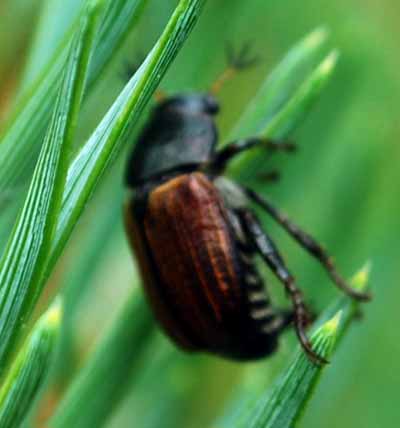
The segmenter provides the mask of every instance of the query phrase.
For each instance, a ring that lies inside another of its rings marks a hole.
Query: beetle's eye
[[[217,114],[219,111],[219,105],[216,99],[212,96],[207,96],[205,99],[205,108],[206,112],[212,115]]]

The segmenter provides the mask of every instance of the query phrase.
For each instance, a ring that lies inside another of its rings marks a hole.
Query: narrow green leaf
[[[104,425],[113,410],[122,398],[133,376],[143,368],[146,345],[154,324],[153,320],[137,291],[134,291],[109,330],[72,383],[64,398],[59,405],[54,416],[49,423],[50,428],[79,428],[94,427],[99,428]]]
[[[332,75],[338,58],[338,51],[332,51],[311,74],[309,78],[303,82],[299,88],[288,101],[282,109],[278,112],[260,133],[265,137],[285,138],[304,118],[319,96]]]
[[[114,56],[131,31],[136,27],[136,24],[140,18],[143,11],[149,1],[147,0],[109,0],[102,20],[101,26],[96,44],[93,61],[91,65],[88,86],[90,87],[94,85],[101,73],[112,60]]]
[[[309,395],[314,388],[322,371],[322,367],[314,364],[305,356],[303,351],[299,350],[295,359],[279,381],[273,388],[266,405],[264,405],[261,413],[252,423],[248,425],[252,428],[260,428],[265,427],[276,428],[293,427],[299,413],[309,398]],[[334,343],[337,341],[338,328],[342,312],[338,312],[335,317],[328,321],[311,336],[311,341],[316,352],[326,358],[330,358]]]
[[[311,397],[322,371],[328,369],[330,366],[317,366],[308,359],[303,350],[299,349],[296,353],[294,360],[280,377],[273,387],[264,393],[265,397],[260,399],[258,405],[236,426],[242,428],[246,427],[257,428],[294,428],[303,413],[306,406]],[[339,340],[347,330],[357,308],[357,303],[347,297],[343,296],[322,314],[311,337],[313,348],[324,357],[330,359],[333,351]],[[366,266],[354,276],[351,283],[358,290],[365,290],[367,284],[369,268]]]
[[[142,66],[127,85],[87,143],[72,164],[69,171],[64,200],[57,236],[47,268],[47,275],[54,264],[95,185],[116,151],[120,149],[123,141],[123,135],[128,126],[135,123],[146,102],[148,101],[167,68],[181,47],[200,14],[204,1],[182,0],[178,5],[164,32]],[[122,392],[128,368],[120,362],[130,355],[129,364],[133,368],[133,357],[141,347],[136,343],[128,326],[133,326],[143,340],[149,336],[149,319],[143,318],[144,327],[142,332],[140,319],[136,318],[131,321],[121,321],[105,342],[81,374],[62,404],[54,419],[54,426],[70,426],[72,420],[75,426],[78,420],[87,426],[98,426],[106,419],[105,412],[111,411],[114,402]],[[114,367],[113,378],[120,380],[116,383],[110,382],[105,385],[104,378],[109,376],[111,366]],[[133,309],[129,313],[135,316],[135,312],[145,310],[142,304],[138,303],[138,309]],[[87,411],[83,417],[81,402],[86,402]],[[129,353],[126,337],[130,337],[129,346],[133,354]],[[117,368],[121,368],[121,376],[117,376]],[[83,401],[76,398],[83,397],[89,397]],[[112,348],[115,352],[111,353]]]
[[[259,135],[265,138],[287,138],[290,133],[300,124],[309,112],[330,79],[334,71],[338,56],[337,51],[333,51],[327,56],[324,59],[298,88],[278,111],[259,132]],[[259,155],[259,150],[254,150],[243,155],[237,161],[233,161],[229,171],[233,174],[237,173],[245,166],[243,165],[255,158]]]
[[[69,169],[59,224],[43,281],[47,278],[60,254],[98,181],[115,156],[122,147],[126,131],[136,124],[140,114],[172,61],[182,46],[198,18],[205,0],[181,0],[169,21],[163,33],[141,67],[127,84],[115,102],[72,163]]]
[[[6,128],[4,133],[0,138],[0,190],[0,203],[4,204],[13,195],[15,190],[25,182],[27,178],[31,176],[32,169],[42,142],[43,136],[49,121],[57,93],[59,78],[62,72],[68,52],[70,40],[79,22],[74,22],[51,61],[41,73],[39,77],[19,103]],[[148,0],[108,0],[101,27],[97,35],[96,46],[88,80],[88,90],[91,89],[104,68],[113,58],[122,42],[134,26]]]
[[[232,133],[231,138],[246,137],[261,132],[264,127],[291,97],[293,93],[304,80],[306,75],[310,73],[315,65],[316,58],[321,52],[327,37],[327,31],[323,28],[318,28],[295,45],[291,49],[283,59],[273,70],[268,76],[240,118]]]
[[[23,74],[19,90],[21,94],[39,75],[42,70],[51,59],[55,50],[60,44],[65,37],[65,33],[69,30],[71,24],[77,17],[78,12],[81,8],[82,0],[69,0],[67,3],[61,0],[44,0],[40,6],[40,14],[34,32]]]
[[[27,320],[41,291],[42,284],[40,280],[44,262],[47,258],[59,215],[63,190],[65,185],[68,162],[68,157],[84,87],[90,54],[97,28],[101,2],[90,2],[86,15],[82,19],[80,29],[71,47],[52,120],[44,142],[26,200],[17,220],[0,263],[0,370],[4,370],[5,365],[24,324]]]
[[[18,428],[29,411],[46,376],[49,370],[54,352],[56,341],[58,337],[60,328],[62,309],[60,300],[56,300],[46,313],[36,322],[32,332],[23,345],[11,367],[4,381],[0,391],[0,426],[3,428]]]

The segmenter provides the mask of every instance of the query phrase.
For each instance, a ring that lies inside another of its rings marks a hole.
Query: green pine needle
[[[59,81],[59,77],[62,72],[69,49],[70,42],[79,26],[79,17],[72,25],[49,62],[33,83],[19,102],[0,138],[0,203],[2,207],[13,198],[11,197],[30,177],[42,143],[44,134],[50,119],[57,95]],[[121,44],[126,38],[142,12],[147,0],[106,0],[105,10],[100,29],[96,35],[96,45],[93,51],[93,58],[88,78],[88,93],[92,89],[105,67],[115,56]]]
[[[302,349],[299,349],[290,365],[280,376],[276,383],[264,393],[264,397],[253,407],[237,426],[237,428],[295,428],[313,393],[322,372],[329,369],[329,365],[321,366],[311,362]],[[346,296],[342,296],[323,313],[316,324],[319,325],[312,334],[310,339],[314,350],[323,357],[331,360],[333,351],[339,340],[347,330],[356,313],[358,304]],[[369,273],[369,265],[365,265],[354,277],[351,282],[354,288],[360,291],[366,291]]]
[[[274,70],[241,118],[234,131],[234,135],[247,136],[257,134],[266,139],[286,139],[306,118],[332,76],[338,57],[338,51],[333,51],[325,57],[318,65],[314,66],[315,58],[321,50],[326,37],[326,32],[322,30],[316,30],[295,46],[278,66]],[[250,161],[260,158],[260,150],[256,149],[244,154],[230,164],[229,169],[230,174],[236,175],[243,171]],[[307,72],[300,72],[303,68],[307,68]]]
[[[61,301],[57,299],[44,315],[40,318],[34,326],[32,332],[25,342],[15,359],[4,381],[0,390],[0,426],[3,428],[16,428],[20,427],[26,415],[27,415],[48,372],[51,364],[56,342],[59,334],[62,314],[62,308]]]
[[[85,83],[92,47],[98,24],[102,2],[90,2],[86,13],[82,19],[80,29],[71,47],[51,123],[46,136],[25,203],[18,217],[6,248],[0,261],[0,282],[1,286],[0,305],[0,371],[4,370],[10,356],[15,350],[16,343],[42,290],[43,284],[41,280],[45,260],[47,259],[57,224],[67,173],[70,150]]]
[[[245,137],[256,134],[261,132],[272,119],[277,114],[293,95],[294,91],[303,83],[307,76],[312,71],[321,52],[324,47],[328,34],[327,30],[323,28],[318,28],[305,37],[292,47],[279,64],[271,71],[241,116],[231,135],[231,139],[239,137]]]
[[[68,174],[61,212],[56,234],[47,264],[44,277],[47,278],[61,253],[74,227],[83,211],[99,180],[111,163],[126,141],[124,137],[126,132],[136,124],[146,104],[151,98],[158,84],[172,61],[178,53],[198,18],[205,0],[181,0],[176,8],[163,33],[141,67],[130,80],[76,157],[71,163]]]

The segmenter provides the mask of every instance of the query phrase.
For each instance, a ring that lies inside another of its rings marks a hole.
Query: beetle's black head
[[[210,160],[217,142],[217,131],[213,116],[219,112],[219,106],[215,98],[209,95],[201,94],[191,94],[168,98],[156,107],[148,123],[140,137],[134,150],[129,160],[126,176],[126,181],[129,186],[135,186],[153,178],[159,177],[170,172],[195,170],[200,164]]]
[[[164,113],[171,112],[179,112],[185,116],[198,115],[204,115],[213,116],[219,112],[219,105],[214,96],[207,94],[191,94],[187,95],[182,95],[169,98],[159,105],[157,110]]]

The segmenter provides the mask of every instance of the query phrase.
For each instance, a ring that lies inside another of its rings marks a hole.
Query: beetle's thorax
[[[218,106],[213,98],[206,95],[199,95],[195,94],[171,98],[165,101],[154,110],[151,119],[141,135],[129,161],[126,179],[128,185],[132,187],[147,181],[175,171],[189,172],[210,159],[216,146],[218,134],[213,115],[217,112]]]

